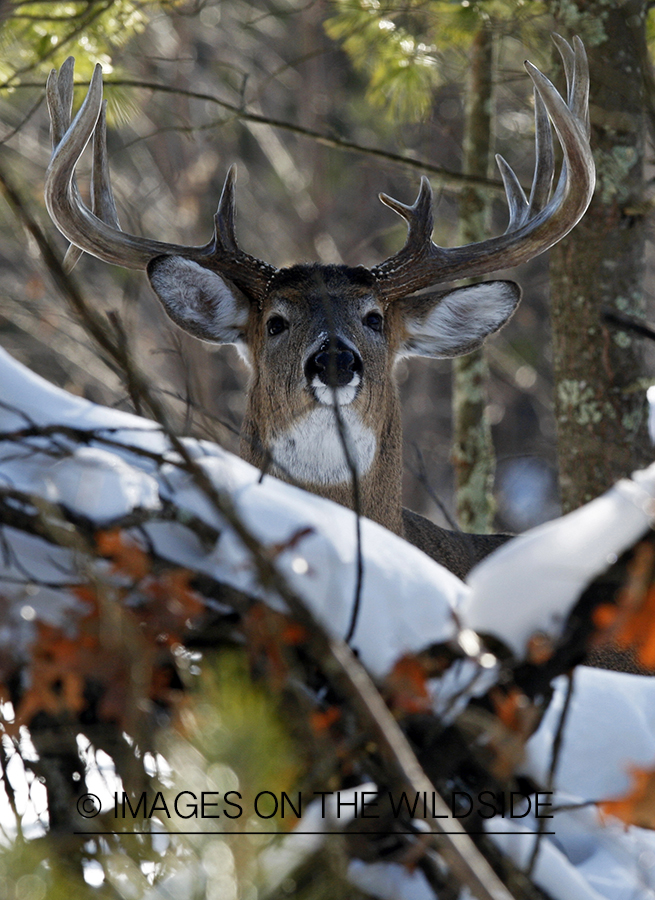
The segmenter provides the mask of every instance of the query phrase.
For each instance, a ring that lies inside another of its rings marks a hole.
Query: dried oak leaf
[[[272,610],[264,604],[258,603],[252,606],[243,618],[243,629],[247,642],[249,654],[255,669],[264,670],[273,687],[282,687],[287,679],[289,668],[286,653],[287,648],[303,643],[308,638],[305,629],[287,616]]]
[[[614,801],[606,801],[598,805],[602,812],[616,817],[627,824],[651,829],[655,829],[655,770],[649,770],[633,769],[631,773],[633,780],[632,787],[624,797]]]
[[[101,615],[98,596],[91,585],[75,587],[74,591],[88,608],[66,629],[40,621],[35,622],[35,636],[30,649],[30,660],[25,669],[26,687],[18,703],[13,728],[16,732],[22,724],[29,726],[37,714],[44,713],[56,718],[73,720],[90,709],[100,721],[116,723],[128,732],[137,715],[137,707],[145,698],[169,706],[174,698],[169,685],[170,677],[158,669],[170,669],[169,655],[161,667],[157,661],[160,656],[156,640],[139,626],[139,621],[130,610],[123,609],[121,619],[109,621]]]
[[[397,714],[402,715],[428,712],[432,711],[432,700],[427,683],[430,673],[425,660],[420,656],[407,654],[397,661],[385,679],[383,689],[383,693],[391,710]]]
[[[342,714],[338,706],[331,706],[324,710],[317,710],[312,712],[310,718],[310,723],[312,728],[316,734],[322,736],[328,733],[331,727],[340,719]]]
[[[128,577],[133,583],[129,597],[132,602],[131,611],[148,634],[160,643],[169,644],[178,642],[189,621],[204,612],[205,606],[201,595],[190,587],[194,574],[185,568],[172,568],[156,571],[151,558],[135,539],[120,529],[97,532],[96,541],[100,554],[111,560],[114,572]]]
[[[96,544],[100,554],[112,560],[115,570],[125,574],[136,581],[143,579],[151,569],[151,560],[147,553],[135,540],[119,529],[101,531],[96,534]]]
[[[623,649],[633,648],[638,662],[646,669],[655,669],[655,586],[652,582],[655,566],[655,547],[649,543],[643,542],[636,547],[634,558],[629,566],[627,582],[618,594],[615,603],[598,605],[593,615],[593,621],[599,633],[596,638],[596,645],[612,643]]]
[[[98,638],[98,625],[97,604],[93,601],[93,593],[86,588],[75,592],[88,603],[88,611],[76,621],[77,631],[73,636],[60,627],[41,621],[35,621],[35,638],[31,646],[29,666],[26,673],[28,686],[22,695],[16,711],[15,726],[29,724],[37,713],[42,712],[55,716],[67,715],[76,716],[86,707],[84,691],[87,676],[99,672],[104,674],[106,662]]]

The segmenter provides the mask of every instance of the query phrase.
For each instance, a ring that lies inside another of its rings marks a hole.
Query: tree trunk
[[[456,481],[456,512],[459,525],[463,530],[482,533],[492,530],[495,507],[492,491],[495,471],[495,457],[489,424],[486,417],[488,366],[483,348],[454,361],[453,379],[453,459]],[[493,42],[492,31],[484,26],[475,34],[471,47],[471,62],[467,87],[463,169],[466,174],[488,176],[492,149]],[[461,243],[482,241],[488,234],[489,209],[483,193],[475,189],[468,189],[462,192],[460,203]]]
[[[645,240],[643,155],[644,151],[643,78],[635,41],[645,41],[645,0],[609,3],[604,0],[568,0],[554,4],[558,30],[570,35],[576,33],[583,39],[589,56],[591,80],[591,141],[598,172],[597,189],[587,214],[569,236],[552,250],[550,260],[556,409],[562,507],[566,512],[594,498],[622,476],[653,459],[647,433],[647,406],[644,389],[648,376],[641,353],[640,339],[605,324],[601,317],[604,307],[644,316],[643,282],[645,266]]]

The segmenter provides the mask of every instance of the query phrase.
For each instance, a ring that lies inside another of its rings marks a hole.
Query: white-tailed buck
[[[533,65],[525,63],[535,87],[536,163],[531,193],[527,199],[514,173],[501,157],[498,161],[510,208],[507,233],[472,245],[445,249],[432,243],[432,191],[425,177],[412,207],[381,194],[382,201],[408,222],[408,236],[403,249],[371,269],[341,265],[298,264],[281,270],[242,251],[237,244],[234,228],[235,167],[229,170],[217,210],[213,238],[203,247],[178,246],[127,234],[119,226],[108,173],[101,69],[97,65],[85,100],[72,125],[73,59],[51,73],[47,89],[55,150],[46,177],[45,202],[55,224],[70,242],[69,265],[84,251],[110,263],[147,271],[152,286],[171,319],[183,329],[206,342],[238,344],[252,367],[240,449],[244,458],[278,476],[348,506],[353,506],[353,469],[357,474],[360,512],[405,537],[461,576],[506,537],[450,533],[401,506],[401,418],[393,367],[401,356],[453,357],[470,352],[506,323],[520,301],[520,288],[512,282],[494,281],[442,292],[419,292],[447,282],[515,266],[550,248],[573,228],[588,207],[594,187],[594,167],[589,146],[587,61],[582,43],[555,38],[566,72],[568,91],[566,100]],[[75,167],[92,134],[94,139],[91,211],[84,205],[75,183]],[[559,181],[553,188],[554,158],[550,117],[564,153]]]

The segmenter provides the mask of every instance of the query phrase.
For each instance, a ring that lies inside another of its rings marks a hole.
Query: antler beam
[[[164,255],[178,255],[199,263],[231,280],[256,302],[263,298],[268,281],[277,269],[238,249],[234,233],[234,189],[237,169],[233,166],[228,172],[215,218],[214,236],[208,244],[198,247],[171,244],[129,234],[120,229],[107,163],[105,111],[101,66],[95,67],[86,98],[71,125],[74,61],[71,56],[58,71],[52,69],[47,84],[46,92],[51,121],[54,151],[45,179],[45,201],[49,214],[57,227],[71,243],[66,259],[67,268],[72,268],[83,251],[107,262],[134,269],[145,269],[152,258]],[[75,168],[92,135],[94,139],[92,185],[92,210],[84,204],[75,182]]]
[[[372,269],[388,302],[427,287],[459,278],[476,276],[516,266],[547,250],[567,234],[579,221],[590,203],[595,184],[595,169],[589,142],[588,100],[589,82],[587,58],[582,42],[575,36],[572,47],[558,35],[554,35],[554,41],[563,59],[567,81],[567,101],[563,99],[550,81],[528,61],[525,66],[534,84],[535,100],[536,162],[530,198],[526,197],[512,169],[501,156],[496,157],[505,187],[510,216],[508,228],[504,235],[477,243],[453,248],[443,248],[432,242],[432,191],[428,180],[424,176],[416,202],[411,207],[382,194],[379,199],[408,221],[408,236],[405,246],[395,255]],[[564,158],[559,181],[551,197],[554,168],[552,137],[549,117],[553,124],[563,151]]]
[[[549,80],[529,62],[525,64],[535,88],[536,163],[530,198],[526,197],[511,167],[498,155],[497,160],[504,183],[509,211],[509,224],[505,235],[461,247],[443,248],[432,242],[432,192],[427,178],[423,178],[417,201],[411,207],[382,194],[382,201],[408,222],[408,239],[400,251],[372,269],[383,298],[389,302],[426,287],[463,277],[475,276],[515,266],[547,250],[573,228],[589,206],[595,183],[595,170],[589,143],[588,100],[589,79],[586,55],[581,40],[574,38],[572,48],[562,37],[553,36],[563,60],[567,79],[567,100],[563,99]],[[254,301],[261,302],[276,268],[240,250],[236,242],[234,227],[235,166],[228,171],[215,220],[214,237],[202,248],[171,244],[132,235],[120,229],[111,187],[106,152],[106,134],[101,67],[96,65],[86,98],[71,125],[74,61],[70,57],[58,73],[53,69],[47,84],[47,99],[51,117],[54,151],[46,177],[45,202],[55,224],[72,243],[66,262],[72,268],[83,250],[110,263],[143,270],[151,259],[164,255],[178,255],[205,266],[232,281]],[[85,205],[75,183],[75,166],[93,134],[92,210]],[[554,160],[551,121],[562,147],[564,158],[559,180],[553,192]]]

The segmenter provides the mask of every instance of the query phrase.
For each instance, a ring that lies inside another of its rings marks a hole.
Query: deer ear
[[[150,261],[147,267],[147,273],[152,287],[170,318],[182,329],[200,339],[215,343],[235,343],[242,342],[250,305],[246,297],[233,285],[214,272],[186,258],[175,256],[161,256]]]
[[[444,293],[403,298],[395,302],[401,309],[405,335],[399,350],[399,356],[415,355],[448,358],[460,356],[470,352],[481,346],[486,337],[500,329],[510,318],[520,301],[521,289],[515,282],[491,281],[463,287]]]

